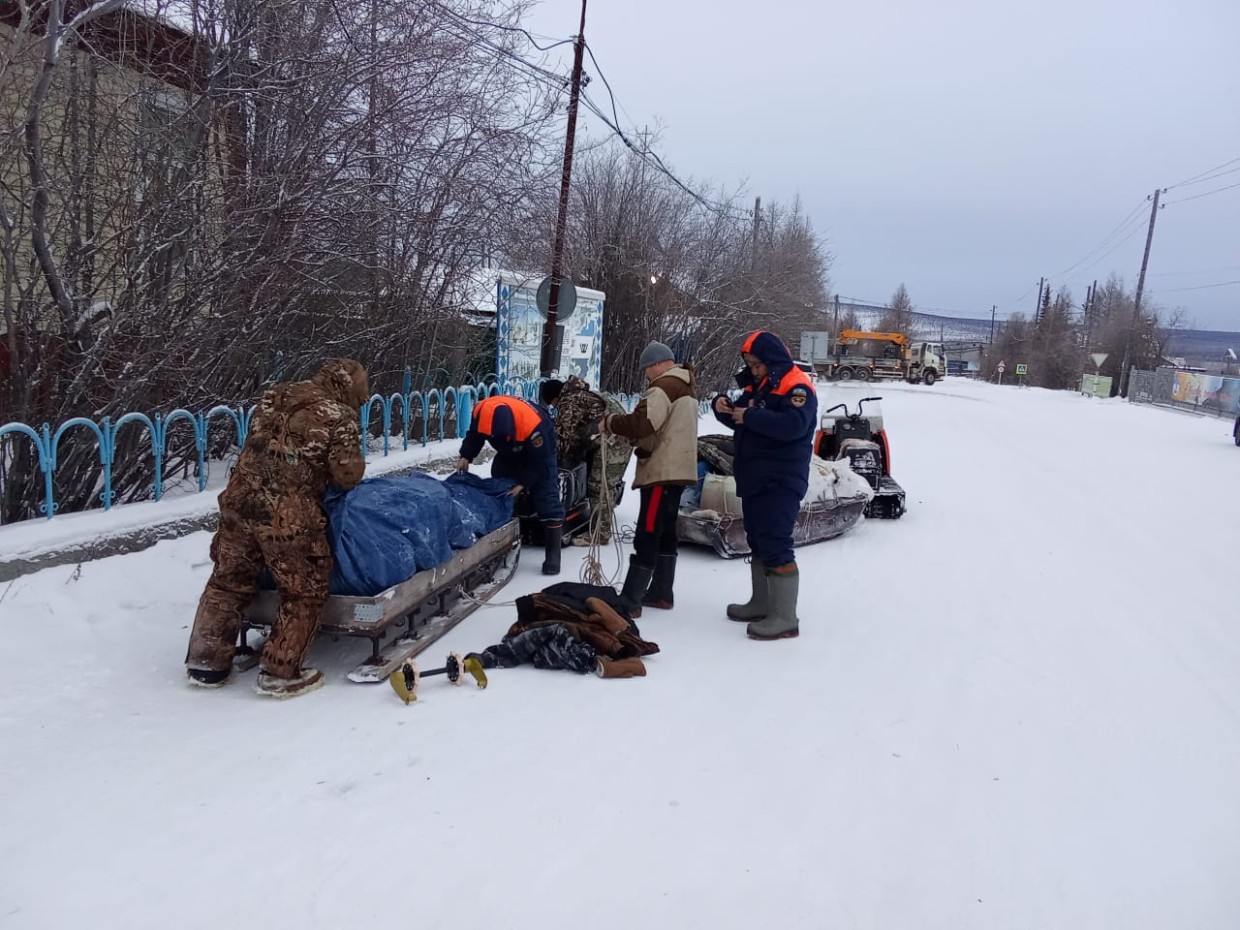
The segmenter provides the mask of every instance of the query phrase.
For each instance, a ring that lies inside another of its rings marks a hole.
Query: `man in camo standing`
[[[591,529],[597,530],[600,543],[609,544],[612,533],[615,489],[622,480],[633,451],[632,443],[619,436],[600,437],[595,427],[599,420],[611,413],[624,414],[624,408],[617,399],[589,389],[589,385],[575,375],[563,382],[548,379],[539,389],[542,404],[556,408],[555,427],[560,468],[571,467],[583,461],[587,463],[587,481],[589,498],[595,508],[591,520]],[[588,546],[591,539],[578,536],[573,545]],[[604,472],[602,459],[604,442],[606,446],[606,468]]]
[[[215,567],[199,603],[186,659],[189,683],[204,687],[217,687],[228,681],[244,609],[257,593],[263,567],[271,571],[282,600],[270,636],[263,648],[256,691],[274,697],[290,697],[322,685],[322,671],[301,665],[314,638],[328,594],[333,564],[321,500],[328,483],[346,490],[360,483],[366,468],[361,450],[359,407],[370,396],[364,367],[352,359],[336,359],[325,364],[312,380],[279,384],[265,393],[254,416],[244,448],[219,501],[220,525],[209,550]]]

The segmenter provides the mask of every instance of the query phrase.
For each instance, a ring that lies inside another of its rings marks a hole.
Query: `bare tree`
[[[560,89],[512,63],[523,37],[512,28],[523,8],[463,0],[402,4],[288,0],[183,0],[175,24],[154,0],[139,10],[109,2],[46,5],[48,16],[24,15],[4,46],[2,102],[22,128],[21,138],[0,137],[4,153],[25,151],[25,159],[0,175],[0,229],[5,254],[4,318],[8,361],[0,419],[33,422],[250,399],[270,379],[305,374],[326,355],[350,353],[366,360],[378,390],[398,390],[405,370],[420,386],[458,369],[486,338],[459,313],[466,282],[487,247],[522,215],[521,205],[552,175],[552,104]],[[68,508],[91,505],[100,467],[92,436],[67,433],[57,469],[57,498]],[[6,440],[0,453],[3,482],[2,520],[31,515],[40,490],[28,442]],[[125,428],[113,480],[123,499],[149,494],[151,457],[132,454],[150,443],[140,428]],[[188,431],[179,427],[166,473],[183,474],[197,459]]]
[[[910,334],[913,324],[913,305],[903,281],[893,294],[887,308],[880,319],[878,331]]]

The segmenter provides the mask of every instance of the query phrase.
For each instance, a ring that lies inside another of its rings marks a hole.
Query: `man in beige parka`
[[[640,491],[640,508],[631,560],[620,597],[634,618],[640,616],[643,605],[660,609],[672,609],[674,602],[673,589],[678,549],[676,526],[680,500],[684,488],[697,483],[697,422],[699,413],[692,367],[677,364],[669,347],[653,340],[643,351],[638,362],[649,384],[631,415],[612,414],[600,421],[600,431],[626,438],[634,443],[637,462],[634,488]]]

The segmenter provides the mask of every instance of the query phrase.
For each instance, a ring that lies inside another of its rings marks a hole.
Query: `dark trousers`
[[[558,470],[553,457],[546,466],[539,469],[537,478],[532,486],[526,488],[538,516],[543,523],[551,525],[561,524],[565,516],[565,508],[560,496]],[[497,454],[492,464],[491,473],[493,477],[510,479],[520,481],[525,472],[524,462],[515,454]]]
[[[755,494],[748,495],[742,498],[742,508],[747,540],[751,549],[752,557],[771,567],[785,565],[795,561],[793,533],[802,497],[800,493],[777,487],[772,487]]]
[[[634,543],[634,559],[639,564],[654,568],[660,555],[677,556],[677,536],[676,523],[683,486],[657,484],[640,489],[640,508]]]

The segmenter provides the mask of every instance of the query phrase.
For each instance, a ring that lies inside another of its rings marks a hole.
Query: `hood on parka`
[[[793,367],[793,358],[790,351],[781,339],[774,334],[766,331],[758,330],[748,335],[744,340],[741,347],[742,355],[747,353],[755,356],[769,368],[772,380],[777,380]]]
[[[311,380],[335,399],[355,409],[365,403],[370,397],[367,373],[362,364],[350,358],[338,358],[326,362]]]

